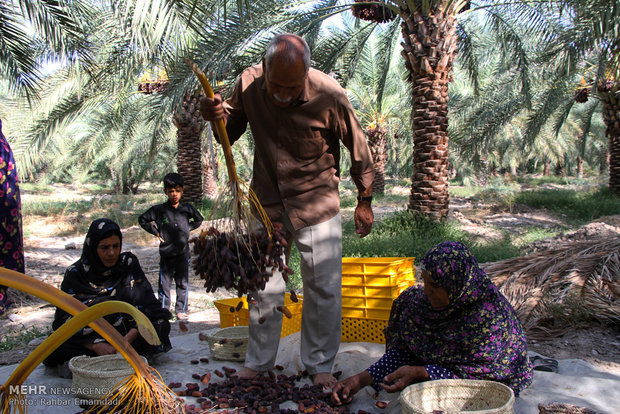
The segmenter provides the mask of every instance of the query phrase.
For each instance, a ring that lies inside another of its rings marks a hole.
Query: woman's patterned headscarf
[[[493,293],[494,287],[482,269],[479,268],[477,261],[462,242],[443,242],[429,250],[422,260],[422,264],[433,280],[447,291],[450,303],[447,309],[443,309],[440,313],[444,317],[453,311],[481,299],[481,295],[487,295]],[[489,287],[492,292],[487,292]]]

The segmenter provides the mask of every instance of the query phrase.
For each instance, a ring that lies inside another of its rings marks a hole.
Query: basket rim
[[[126,359],[120,354],[112,354],[108,355],[94,356],[83,355],[75,356],[68,361],[69,368],[74,375],[76,374],[87,377],[110,378],[122,376],[126,376],[134,372],[134,370]],[[99,364],[104,364],[108,367],[116,362],[124,365],[117,369],[108,369],[104,370],[92,369]],[[144,356],[140,356],[146,364],[148,361]],[[86,365],[80,366],[83,362]]]
[[[511,388],[504,384],[498,381],[489,380],[481,379],[462,379],[441,379],[421,382],[409,385],[405,389],[409,388],[413,389],[422,388],[443,386],[450,385],[460,385],[458,384],[467,385],[481,386],[501,388],[512,391],[513,392]]]
[[[214,359],[235,361],[240,362],[245,360],[245,356],[249,339],[249,330],[248,326],[234,326],[220,329],[214,333],[205,335],[207,336],[207,342],[210,352]],[[230,340],[223,343],[221,341],[224,339]]]
[[[209,339],[209,337],[221,339],[222,338],[233,338],[238,339],[249,338],[249,327],[244,325],[236,326],[221,328],[214,332],[206,333],[206,335]]]
[[[478,379],[438,379],[409,385],[403,389],[399,397],[401,406],[405,406],[412,407],[411,401],[409,401],[411,394],[424,390],[429,390],[441,388],[451,388],[457,386],[464,388],[468,388],[498,392],[505,392],[508,397],[501,406],[491,408],[485,411],[489,413],[496,412],[503,412],[503,410],[514,405],[515,400],[514,391],[506,385],[498,381]],[[476,411],[472,411],[474,414]]]

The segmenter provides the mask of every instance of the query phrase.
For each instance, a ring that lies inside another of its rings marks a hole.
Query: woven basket
[[[225,360],[241,362],[245,360],[245,356],[249,337],[249,328],[246,326],[237,326],[233,327],[227,327],[210,334],[206,334],[207,340],[212,357],[219,360]]]
[[[514,414],[514,394],[511,388],[498,382],[481,380],[451,379],[445,379],[424,382],[408,386],[402,392],[400,396],[401,414],[427,414],[436,412],[444,414],[463,413],[490,414]]]
[[[77,356],[71,359],[68,364],[72,374],[72,387],[75,391],[77,397],[93,400],[100,399],[110,391],[123,380],[134,373],[134,370],[121,354],[112,354],[94,357],[84,356]],[[145,357],[141,357],[146,364],[147,360]]]

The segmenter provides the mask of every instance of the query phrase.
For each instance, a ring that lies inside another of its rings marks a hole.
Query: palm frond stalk
[[[207,139],[203,146],[202,164],[203,168],[203,196],[213,200],[216,197],[218,189],[216,180],[218,173],[218,162],[214,150],[212,129],[211,131],[210,125],[207,125]]]
[[[112,303],[103,307],[90,308],[70,295],[50,285],[24,274],[0,267],[0,284],[34,295],[44,300],[74,316],[71,320],[47,339],[46,344],[58,346],[77,329],[87,323],[120,353],[128,362],[134,370],[133,374],[110,391],[110,399],[101,399],[102,402],[115,400],[120,401],[126,413],[176,413],[182,410],[176,400],[176,396],[165,384],[156,370],[146,364],[134,349],[113,326],[103,319],[93,319],[111,311],[127,312],[135,317],[140,332],[148,342],[156,342],[157,336],[150,321],[127,304]],[[18,367],[16,371],[0,389],[0,408],[1,412],[24,412],[27,407],[22,406],[23,396],[14,393],[20,389],[9,385],[21,384],[32,371],[55,348],[38,346]],[[88,411],[100,413],[118,410],[118,407],[110,407],[97,404]]]

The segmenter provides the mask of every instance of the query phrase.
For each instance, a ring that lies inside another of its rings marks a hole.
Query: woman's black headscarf
[[[148,355],[172,348],[168,337],[170,326],[168,321],[171,315],[168,309],[163,308],[153,292],[152,288],[143,271],[136,256],[130,252],[122,252],[114,266],[107,268],[101,261],[97,252],[97,246],[102,240],[117,234],[122,243],[122,236],[119,225],[106,217],[92,222],[85,238],[81,258],[66,270],[61,286],[61,290],[68,293],[89,307],[108,300],[117,300],[131,304],[144,313],[152,322],[163,345],[157,347],[149,345],[141,338],[133,342],[132,346],[142,355]],[[90,328],[86,326],[67,341],[74,345],[66,347],[61,346],[44,362],[48,365],[54,365],[64,362],[73,356],[88,353],[81,345],[92,342],[100,336]],[[135,321],[125,314],[117,313],[104,316],[106,320],[116,328],[123,336],[136,326]],[[58,307],[52,326],[55,331],[72,316]]]
[[[117,235],[121,242],[121,250],[122,248],[122,234],[120,228],[117,223],[110,219],[106,218],[102,218],[93,221],[90,226],[85,238],[83,249],[80,261],[87,279],[91,282],[100,285],[114,273],[119,264],[119,261],[111,268],[106,267],[101,261],[97,252],[97,247],[100,241],[113,235]]]

